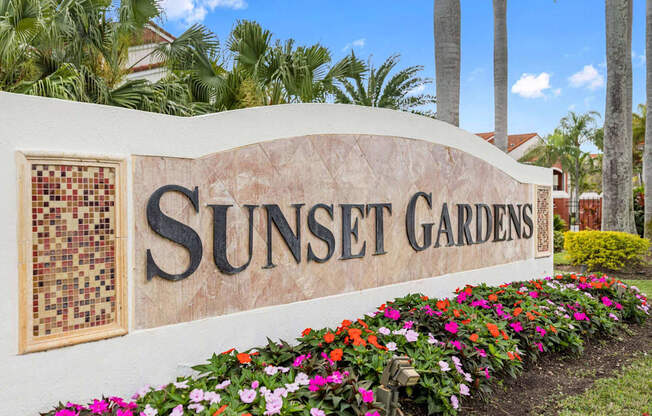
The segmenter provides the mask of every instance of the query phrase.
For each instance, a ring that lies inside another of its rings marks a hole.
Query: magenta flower
[[[519,321],[510,324],[510,325],[515,332],[521,332],[523,329],[521,322],[517,322]]]
[[[462,350],[463,348],[463,347],[459,340],[453,340],[455,341],[450,341],[450,345],[451,344],[458,350]]]
[[[391,319],[396,321],[400,319],[400,315],[401,316],[399,311],[390,307],[387,307],[384,312],[384,316]]]
[[[124,409],[117,409],[117,411],[116,416],[134,416],[133,412],[131,410],[127,409],[123,410]]]
[[[327,383],[327,379],[321,376],[318,375],[314,377],[314,378],[310,380],[309,385],[309,390],[312,391],[317,391],[321,388],[319,387],[324,385]]]
[[[546,330],[538,326],[535,329],[542,337],[545,336],[546,332]]]
[[[459,293],[457,297],[457,303],[459,304],[463,303],[466,299],[468,295],[464,291],[460,293]]]
[[[380,416],[379,412],[378,411],[374,411],[372,412],[367,412],[366,411],[365,416]]]
[[[61,409],[55,413],[55,416],[77,416],[77,412],[76,414],[74,411],[67,409]]]
[[[374,400],[374,395],[372,390],[366,390],[362,388],[361,387],[358,391],[360,392],[362,396],[363,402],[368,403],[372,403]]]
[[[534,345],[538,348],[540,352],[543,352],[543,347],[542,343],[538,342],[540,343],[535,343]]]
[[[538,298],[539,295],[538,292],[534,291],[530,291],[529,294],[530,297],[533,298]]]
[[[451,321],[446,324],[445,325],[445,330],[453,334],[456,334],[458,330],[458,325],[455,321]]]
[[[409,321],[405,321],[403,327],[406,329],[411,329],[413,326],[414,322],[410,320]]]
[[[95,398],[93,404],[89,405],[89,409],[91,410],[93,414],[103,414],[107,412],[108,410],[108,405],[104,400],[100,401],[96,400]]]
[[[606,306],[609,307],[613,305],[613,303],[607,296],[603,296],[601,299],[602,303]]]
[[[575,312],[573,315],[575,320],[579,321],[584,320],[589,320],[585,313],[581,312]]]

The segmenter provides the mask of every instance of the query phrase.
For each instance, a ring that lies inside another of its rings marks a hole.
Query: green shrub
[[[553,227],[555,232],[563,232],[567,230],[567,225],[566,221],[564,221],[560,215],[556,214],[555,214],[553,218]]]
[[[558,253],[559,252],[563,251],[564,247],[564,241],[565,241],[564,237],[564,233],[561,231],[554,231],[554,252]]]
[[[587,266],[589,270],[602,269],[619,270],[626,266],[632,266],[641,263],[643,257],[649,249],[650,241],[636,235],[620,232],[594,231],[582,231],[578,232],[566,232],[564,247],[569,254],[572,262],[577,265],[582,264]]]

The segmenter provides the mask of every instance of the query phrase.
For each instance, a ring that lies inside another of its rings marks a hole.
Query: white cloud
[[[210,7],[211,11],[217,7],[228,8],[236,10],[248,8],[248,3],[244,0],[209,0],[205,3]]]
[[[203,21],[209,11],[213,11],[216,8],[227,8],[236,10],[246,8],[248,5],[245,0],[162,0],[161,5],[168,19],[175,21],[183,21],[184,24],[189,25],[194,23]]]
[[[561,88],[557,88],[552,91],[554,96],[556,96],[556,97],[560,95],[561,95],[562,91],[562,89]]]
[[[362,38],[353,41],[347,44],[342,50],[342,51],[346,51],[349,49],[359,48],[363,48],[366,44],[366,38]]]
[[[511,87],[511,92],[519,95],[525,98],[538,98],[545,97],[543,91],[550,88],[550,74],[543,72],[538,75],[525,73],[521,75],[521,78]]]
[[[420,84],[422,85],[419,85],[409,91],[408,90],[408,94],[415,95],[423,93],[423,92],[425,89],[425,84]]]
[[[586,65],[582,70],[574,74],[569,78],[569,82],[571,86],[576,88],[585,87],[591,90],[594,90],[604,85],[604,79],[602,75],[591,65]]]

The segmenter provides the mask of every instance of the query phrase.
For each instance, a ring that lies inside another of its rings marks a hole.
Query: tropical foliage
[[[593,112],[580,114],[570,111],[568,115],[562,118],[554,133],[543,139],[543,142],[530,150],[520,160],[521,162],[532,163],[540,166],[551,167],[558,163],[562,166],[563,171],[570,175],[572,188],[571,201],[577,201],[582,193],[591,190],[596,190],[592,180],[596,173],[600,172],[601,168],[600,158],[595,158],[589,153],[584,151],[581,146],[587,143],[596,143],[596,138],[601,136],[595,127],[596,119],[600,114]],[[579,210],[575,210],[575,223],[579,225]]]
[[[426,408],[429,413],[456,414],[463,400],[471,396],[489,397],[493,386],[501,383],[501,379],[518,375],[526,363],[538,360],[545,353],[577,353],[582,350],[584,339],[617,335],[625,322],[643,322],[649,313],[648,300],[637,289],[607,277],[569,275],[524,282],[515,282],[494,287],[484,285],[459,288],[452,299],[431,299],[420,294],[410,295],[385,304],[356,321],[344,320],[337,328],[305,329],[296,343],[269,341],[267,345],[245,351],[230,350],[214,355],[205,363],[195,367],[197,377],[180,377],[176,381],[156,387],[145,386],[128,402],[118,397],[96,399],[88,405],[69,403],[57,405],[47,416],[116,415],[122,416],[185,415],[217,416],[294,414],[309,416],[337,415],[378,416],[381,409],[374,392],[384,368],[392,355],[408,355],[420,376],[418,384],[401,390],[401,396]]]
[[[397,72],[390,78],[390,73],[395,69],[399,62],[399,54],[388,57],[377,69],[369,62],[367,71],[354,76],[352,81],[344,80],[342,89],[335,89],[335,102],[340,103],[376,107],[380,107],[411,112],[434,117],[434,113],[425,107],[435,103],[435,97],[431,95],[422,93],[426,85],[430,84],[433,80],[419,77],[418,73],[423,70],[423,66],[411,66]],[[350,59],[356,61],[355,57],[352,52]]]

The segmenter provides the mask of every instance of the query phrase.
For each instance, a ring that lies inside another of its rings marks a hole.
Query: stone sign
[[[190,159],[135,156],[133,197],[136,220],[136,328],[147,328],[261,307],[292,302],[502,264],[533,257],[535,190],[531,185],[521,183],[485,161],[456,149],[423,141],[397,137],[362,135],[312,135],[270,141]]]

